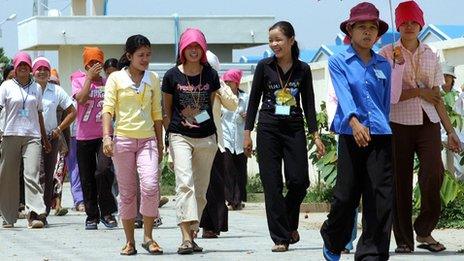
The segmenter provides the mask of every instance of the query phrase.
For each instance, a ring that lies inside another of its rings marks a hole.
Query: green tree
[[[10,63],[10,59],[5,55],[4,50],[1,46],[0,48],[0,65],[2,62],[5,66],[6,65]]]

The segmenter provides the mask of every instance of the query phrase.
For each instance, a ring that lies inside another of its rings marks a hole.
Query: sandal
[[[137,253],[137,249],[136,251],[135,244],[133,243],[127,243],[126,246],[125,244],[121,250],[120,255],[130,256],[132,255],[136,255]],[[126,249],[129,248],[129,250]]]
[[[275,245],[271,248],[272,253],[273,252],[284,252],[288,251],[288,244],[277,244]]]
[[[395,248],[395,253],[405,254],[410,253],[412,252],[411,248],[407,245],[398,245],[396,249]]]
[[[58,208],[60,209],[56,209],[55,212],[55,216],[63,216],[67,214],[68,212],[69,211],[65,208]]]
[[[446,247],[442,244],[439,242],[437,241],[433,243],[423,243],[417,246],[418,248],[425,249],[431,252],[440,252],[446,249]]]
[[[196,252],[202,252],[203,250],[203,248],[199,246],[196,242],[192,240],[193,251]]]
[[[292,231],[290,236],[290,240],[289,242],[290,244],[294,244],[300,241],[300,236],[297,230],[293,231]]]
[[[114,216],[112,215],[107,215],[103,217],[99,220],[108,228],[114,228],[118,226],[117,222]]]
[[[192,242],[189,240],[185,240],[179,247],[177,253],[181,255],[188,254],[192,254],[194,251]]]
[[[153,240],[150,240],[146,242],[141,244],[142,247],[150,254],[155,255],[159,255],[163,254],[163,249],[159,246],[157,242]],[[150,247],[153,247],[151,250]]]

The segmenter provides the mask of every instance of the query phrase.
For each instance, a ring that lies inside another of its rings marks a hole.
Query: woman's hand
[[[163,142],[158,142],[157,146],[158,154],[158,164],[160,164],[162,162],[164,154],[164,147],[162,143]]]
[[[114,144],[112,138],[109,136],[107,136],[103,138],[103,153],[108,157],[112,157],[113,155],[113,150]]]
[[[253,149],[253,145],[249,130],[246,130],[244,133],[244,145],[243,143],[244,154],[249,158],[251,158]]]
[[[317,157],[320,158],[324,155],[325,155],[326,151],[325,150],[325,146],[320,137],[316,136],[314,140],[317,150]]]
[[[448,142],[447,147],[452,151],[455,153],[457,153],[461,151],[461,143],[458,137],[454,131],[452,131],[452,132],[448,134]]]

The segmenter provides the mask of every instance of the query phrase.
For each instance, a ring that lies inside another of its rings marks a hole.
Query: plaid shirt
[[[398,100],[402,90],[418,88],[417,83],[422,84],[424,88],[430,88],[444,84],[444,77],[439,63],[439,59],[437,55],[428,45],[420,43],[419,46],[413,54],[408,50],[399,41],[395,44],[401,47],[403,56],[405,60],[404,65],[392,70],[392,94],[396,90],[398,94]],[[390,121],[400,124],[407,125],[423,125],[423,111],[425,111],[431,122],[436,123],[440,121],[437,111],[434,105],[426,101],[419,97],[415,97],[410,99],[402,101],[392,101],[390,116]],[[390,61],[392,60],[393,48],[391,44],[381,49],[380,54],[385,57]],[[397,78],[402,79],[402,87],[395,83]]]

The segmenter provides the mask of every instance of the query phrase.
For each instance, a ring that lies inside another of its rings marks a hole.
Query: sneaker
[[[98,224],[97,220],[89,220],[85,222],[85,229],[88,230],[97,230],[98,228]]]
[[[101,218],[100,221],[108,228],[114,228],[118,226],[118,224],[114,216],[112,215],[108,215],[106,216]]]
[[[168,198],[163,196],[163,197],[160,198],[159,205],[158,207],[160,208],[165,205],[165,204],[169,202],[169,199]]]
[[[154,224],[154,228],[160,227],[163,223],[162,222],[162,218],[160,217],[156,218],[155,217]]]
[[[137,229],[141,229],[143,226],[143,221],[141,220],[135,220],[134,224],[134,228]]]
[[[325,260],[330,261],[339,261],[340,259],[340,254],[336,254],[332,252],[326,248],[325,243],[323,246],[323,255],[325,259]]]
[[[43,219],[43,215],[42,217],[38,215],[34,212],[30,212],[28,215],[27,219],[28,221],[28,228],[33,229],[37,229],[44,228],[45,224],[44,223],[41,219]]]

